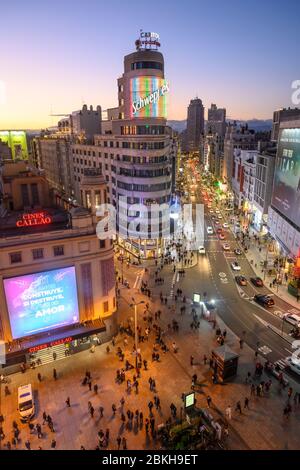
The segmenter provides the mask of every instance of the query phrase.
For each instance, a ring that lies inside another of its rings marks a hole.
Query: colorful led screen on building
[[[272,206],[291,221],[300,229],[300,128],[292,128],[290,129],[281,129],[279,135],[278,147],[276,159],[274,182],[272,201]]]
[[[26,132],[24,131],[0,131],[0,141],[4,142],[10,147],[12,154],[12,159],[28,159],[28,150]]]
[[[151,76],[142,76],[140,77],[132,78],[130,81],[130,113],[132,118],[137,117],[158,117],[167,118],[167,97],[169,90],[169,84],[167,80]]]
[[[10,321],[12,335],[14,339],[41,333],[45,331],[61,327],[79,322],[79,314],[77,292],[75,267],[68,267],[59,269],[4,279],[4,288]]]

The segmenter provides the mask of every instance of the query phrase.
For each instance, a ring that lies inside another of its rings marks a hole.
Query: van
[[[21,419],[21,421],[26,421],[32,418],[34,414],[35,411],[33,397],[32,388],[31,384],[27,384],[29,385],[20,386],[18,389],[18,408]]]

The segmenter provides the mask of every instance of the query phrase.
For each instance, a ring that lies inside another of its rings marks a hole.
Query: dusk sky
[[[299,58],[300,4],[299,0],[254,0],[247,2],[240,0],[215,0],[211,2],[200,0],[166,0],[159,2],[129,0],[125,1],[117,0],[52,0],[13,0],[1,4],[0,55],[0,90],[6,89],[5,96],[0,97],[0,129],[39,128],[56,124],[58,118],[49,117],[50,113],[68,113],[80,108],[83,103],[96,105],[100,104],[103,109],[117,105],[117,79],[123,72],[123,56],[135,50],[134,44],[140,30],[159,32],[165,61],[165,74],[170,83],[170,94],[169,119],[185,119],[188,101],[197,95],[202,99],[206,110],[213,102],[222,107],[226,107],[228,116],[240,119],[271,118],[274,110],[281,107],[293,106],[291,99],[291,82],[300,78],[300,63]]]

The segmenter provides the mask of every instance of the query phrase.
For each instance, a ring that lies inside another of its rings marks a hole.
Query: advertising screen
[[[130,111],[131,117],[158,117],[167,118],[167,96],[169,89],[169,85],[167,80],[161,78],[150,76],[133,77],[130,81]]]
[[[75,267],[69,267],[54,270],[20,276],[12,278],[4,279],[4,288],[10,321],[13,339],[15,339],[40,333],[49,330],[76,323],[79,321],[79,314],[76,281]]]
[[[276,162],[273,193],[272,202],[272,206],[277,209],[299,228],[300,228],[300,128],[293,128],[289,129],[282,129],[279,134],[279,138]]]
[[[5,143],[11,148],[12,154],[12,158],[15,159],[19,158],[22,159],[28,159],[28,151],[26,133],[25,131],[0,131],[0,140]]]
[[[188,407],[194,406],[195,402],[195,394],[193,391],[192,393],[186,394],[185,397],[185,408],[190,408]]]

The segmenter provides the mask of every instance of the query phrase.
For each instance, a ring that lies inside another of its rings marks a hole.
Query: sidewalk
[[[291,307],[300,310],[300,302],[297,302],[296,298],[290,294],[287,290],[287,284],[284,279],[282,284],[273,286],[272,282],[274,278],[274,275],[269,276],[267,272],[264,274],[263,263],[265,262],[267,249],[266,245],[261,243],[260,247],[252,238],[250,242],[250,247],[245,255],[249,262],[253,261],[252,267],[256,274],[263,279],[265,284],[272,292],[283,300],[291,305]],[[268,259],[272,258],[269,254]],[[261,248],[261,251],[258,249]]]
[[[6,436],[2,444],[12,437],[12,419],[19,421],[17,406],[17,389],[20,384],[31,383],[35,394],[36,414],[33,423],[42,423],[42,414],[44,410],[52,416],[56,433],[52,434],[47,427],[43,425],[44,439],[38,439],[36,433],[30,434],[27,424],[20,425],[22,439],[16,448],[24,450],[24,442],[29,438],[33,449],[37,449],[39,445],[44,449],[49,449],[51,440],[55,437],[58,449],[79,449],[82,444],[87,449],[94,449],[97,444],[97,431],[110,429],[110,449],[116,449],[116,436],[126,437],[129,449],[158,449],[160,443],[145,433],[144,427],[129,426],[126,417],[126,424],[122,426],[120,400],[123,395],[125,400],[124,414],[129,409],[143,411],[144,420],[149,417],[148,403],[157,393],[161,401],[161,410],[153,409],[157,427],[169,417],[171,401],[176,405],[178,416],[182,405],[181,394],[190,391],[192,374],[197,374],[199,384],[196,390],[197,406],[208,409],[207,396],[212,397],[212,404],[208,411],[217,419],[224,422],[225,409],[230,404],[232,408],[232,418],[229,423],[228,447],[232,449],[299,449],[300,406],[294,410],[288,420],[282,416],[287,397],[287,390],[278,393],[278,386],[274,378],[270,394],[263,397],[251,397],[249,386],[245,384],[245,376],[254,370],[254,352],[246,346],[240,351],[238,339],[219,318],[218,323],[221,329],[227,328],[226,344],[240,355],[238,373],[236,377],[224,384],[212,384],[210,366],[203,363],[203,354],[209,357],[212,349],[218,346],[212,324],[201,318],[199,330],[192,330],[190,326],[192,319],[189,306],[184,316],[180,314],[181,301],[174,303],[177,311],[173,314],[170,305],[163,306],[156,295],[153,302],[135,289],[122,289],[119,310],[119,322],[133,321],[134,311],[129,306],[133,294],[136,301],[149,302],[152,314],[160,308],[162,312],[161,319],[156,321],[165,332],[164,338],[170,350],[173,340],[178,346],[178,353],[160,351],[160,362],[152,362],[151,358],[155,336],[153,330],[148,341],[140,343],[142,358],[148,361],[149,370],[142,369],[138,393],[126,391],[126,381],[118,385],[115,380],[116,370],[125,366],[116,355],[118,345],[124,350],[126,359],[134,364],[134,357],[132,353],[133,338],[118,334],[116,346],[110,345],[110,352],[106,353],[106,344],[96,347],[95,354],[85,351],[57,362],[42,366],[37,369],[13,375],[10,385],[11,395],[6,397],[1,389],[2,414],[6,417],[3,426]],[[91,372],[92,382],[99,385],[98,395],[80,383],[87,369]],[[235,411],[236,402],[241,400],[242,408],[246,395],[250,400],[250,410],[244,410],[241,415]],[[148,324],[144,314],[144,305],[139,305],[138,310],[138,324],[144,329]],[[179,332],[168,331],[168,326],[175,318],[179,325]],[[150,392],[148,380],[150,376],[156,380],[156,392]],[[92,402],[96,415],[92,419],[88,412],[88,401]],[[184,290],[188,279],[181,277],[176,285]],[[58,370],[58,381],[52,379],[53,366]],[[126,379],[133,379],[134,369],[126,372]],[[99,417],[99,405],[104,406],[104,418]],[[112,402],[117,406],[116,417],[112,413]],[[70,395],[71,407],[66,407],[65,400]],[[195,366],[190,364],[190,355],[195,356]],[[299,390],[299,386],[291,381],[294,391]],[[39,383],[37,377],[39,371],[44,379]],[[270,377],[263,375],[261,380],[267,381]],[[129,344],[124,346],[125,337]]]

